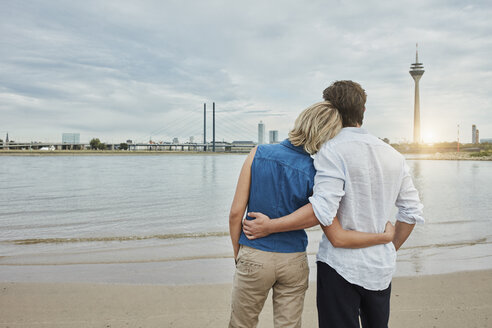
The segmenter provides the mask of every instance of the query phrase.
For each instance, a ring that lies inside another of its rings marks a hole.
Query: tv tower
[[[418,42],[416,45],[416,59],[415,63],[411,64],[410,70],[409,72],[415,82],[415,87],[414,110],[414,132],[413,143],[421,143],[420,118],[420,113],[419,90],[419,81],[423,74],[424,74],[423,63],[419,63],[418,56]]]

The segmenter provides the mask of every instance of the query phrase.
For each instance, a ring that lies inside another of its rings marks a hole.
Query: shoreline
[[[16,240],[0,242],[3,247],[0,253],[0,281],[21,282],[42,282],[129,283],[171,284],[178,285],[200,284],[204,282],[218,284],[229,282],[234,273],[234,265],[228,233],[223,231],[218,233],[156,235],[108,238],[31,239]],[[457,229],[455,224],[434,225],[431,221],[426,227],[417,226],[413,235],[399,251],[396,266],[395,277],[441,274],[465,271],[492,270],[491,253],[491,238],[481,233],[468,235],[453,239],[429,240],[424,235],[434,236],[437,232],[446,234]],[[306,230],[309,241],[307,248],[308,261],[311,271],[311,280],[315,280],[316,264],[316,256],[322,235],[321,229],[317,227]],[[486,221],[477,222],[479,230],[486,229]],[[462,227],[467,221],[458,221],[458,227]],[[469,230],[475,226],[470,220]]]
[[[230,312],[231,284],[207,284],[174,286],[141,284],[141,285],[83,283],[13,283],[1,282],[0,287],[0,327],[121,327],[125,326],[158,327],[227,327]],[[397,277],[393,279],[392,291],[390,327],[489,327],[492,313],[492,270],[410,277]],[[315,291],[317,285],[312,281],[307,292],[303,317],[303,327],[316,327],[317,323]],[[273,328],[271,297],[270,295],[260,316],[259,328]]]
[[[25,150],[0,150],[0,156],[31,156],[35,157],[42,156],[150,156],[173,155],[211,155],[215,156],[226,155],[244,155],[249,153],[249,151],[222,152],[200,151],[178,151],[180,150],[171,151],[167,150],[155,151],[142,150],[138,151],[122,151],[106,150],[102,151],[88,150],[57,150],[53,151]],[[405,156],[417,156],[414,158],[408,158],[408,160],[439,160],[492,161],[492,156],[472,157],[470,152],[451,152],[447,153],[400,153]]]
[[[431,160],[455,160],[476,161],[492,161],[492,155],[479,157],[470,156],[474,153],[464,152],[450,152],[448,153],[440,153],[430,154],[430,156],[421,158],[418,159]]]
[[[34,156],[32,157],[41,156],[138,156],[142,155],[147,156],[172,155],[243,155],[250,153],[248,152],[212,152],[180,151],[67,151],[63,150],[59,151],[44,151],[12,150],[7,151],[0,151],[0,156]]]

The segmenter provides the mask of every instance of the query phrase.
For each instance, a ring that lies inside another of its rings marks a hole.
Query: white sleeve
[[[402,181],[399,193],[397,198],[395,204],[398,208],[398,212],[396,218],[399,221],[410,224],[414,224],[416,223],[423,224],[425,221],[423,217],[423,206],[420,200],[418,192],[414,186],[410,173],[408,165],[404,162],[404,169]]]
[[[340,200],[344,195],[345,175],[343,162],[336,152],[325,145],[314,157],[314,165],[317,170],[314,181],[313,196],[308,199],[312,205],[314,213],[318,220],[323,226],[327,226],[331,225],[339,207]]]

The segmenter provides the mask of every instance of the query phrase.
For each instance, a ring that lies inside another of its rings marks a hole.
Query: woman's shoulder
[[[258,147],[255,158],[257,164],[264,163],[269,163],[284,169],[285,170],[293,170],[302,175],[314,176],[315,172],[313,160],[309,154],[302,154],[291,149],[283,146],[280,144],[265,144],[263,145],[258,145]]]

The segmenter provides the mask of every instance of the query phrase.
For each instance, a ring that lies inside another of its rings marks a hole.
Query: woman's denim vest
[[[303,148],[294,146],[287,139],[279,144],[259,145],[255,154],[251,169],[251,183],[248,207],[248,212],[260,212],[268,216],[272,219],[281,217],[289,214],[309,203],[308,198],[312,195],[314,182],[315,171],[312,158]],[[249,240],[242,231],[239,242],[240,244],[264,251],[285,253],[302,252],[306,250],[308,240],[304,230],[297,230],[272,234],[266,237],[253,240]],[[248,217],[245,219],[253,219]]]

